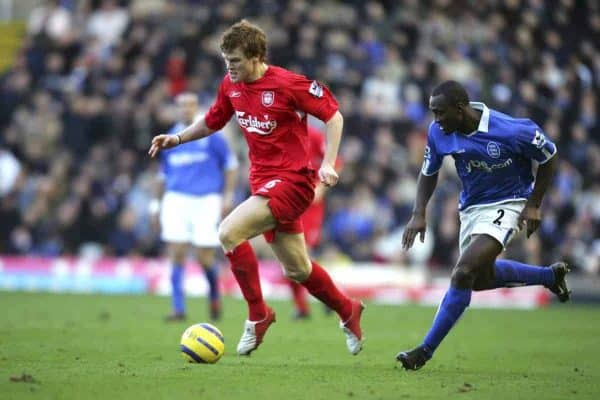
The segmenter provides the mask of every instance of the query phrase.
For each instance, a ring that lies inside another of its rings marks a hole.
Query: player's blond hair
[[[224,32],[221,38],[220,48],[224,53],[228,53],[240,48],[246,58],[258,57],[261,62],[266,61],[267,55],[267,40],[265,32],[259,27],[249,22],[245,19],[242,20],[233,25]]]

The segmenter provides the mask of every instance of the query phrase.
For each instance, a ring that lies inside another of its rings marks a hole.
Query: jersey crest
[[[262,105],[267,107],[272,105],[274,102],[275,93],[272,91],[264,91],[263,90],[261,99]]]
[[[496,142],[490,141],[492,142],[488,142],[486,149],[489,156],[493,158],[499,158],[501,154],[500,147]]]

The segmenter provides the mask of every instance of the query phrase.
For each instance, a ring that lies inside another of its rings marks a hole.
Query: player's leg
[[[568,264],[564,262],[557,262],[549,266],[539,266],[526,264],[511,260],[505,259],[495,260],[493,274],[479,277],[476,281],[473,290],[478,291],[500,288],[505,288],[538,285],[543,285],[555,294],[561,302],[567,302],[570,298],[570,293],[566,281],[566,275],[570,270]]]
[[[171,264],[171,273],[170,277],[171,287],[172,313],[165,318],[170,321],[185,320],[186,316],[184,285],[184,265],[188,247],[187,243],[168,243],[167,246],[168,257]]]
[[[192,241],[191,232],[189,228],[190,221],[194,209],[189,196],[185,196],[178,193],[168,192],[163,196],[160,214],[161,238],[167,245],[167,255],[171,265],[171,298],[173,310],[171,315],[167,318],[171,320],[180,320],[185,318],[185,296],[183,288],[184,278],[184,264],[186,259],[188,247],[188,243]]]
[[[198,262],[202,265],[209,287],[209,312],[211,320],[215,321],[220,319],[222,309],[221,304],[219,284],[218,276],[219,276],[218,266],[215,261],[215,249],[213,248],[204,247],[204,248],[196,248],[197,258]]]
[[[260,345],[268,328],[275,320],[275,313],[264,303],[258,272],[258,261],[254,252],[247,240],[276,226],[276,222],[268,206],[268,198],[257,196],[252,196],[236,207],[221,223],[219,227],[219,239],[227,257],[230,262],[232,271],[248,305],[249,317],[244,326],[244,331],[236,349],[239,355],[248,355]]]
[[[305,244],[304,235],[300,233],[278,232],[271,243],[274,253],[282,264],[287,277],[300,283],[313,295],[335,311],[340,316],[341,326],[346,335],[346,340],[349,351],[353,354],[358,354],[362,348],[362,334],[360,326],[360,319],[364,306],[358,301],[354,301],[342,293],[336,286],[327,272],[318,264],[310,259]]]
[[[548,267],[530,265],[511,260],[495,260],[493,268],[484,270],[477,278],[473,287],[474,290],[485,290],[498,288],[531,285],[543,285],[556,294],[561,302],[567,301],[570,296],[565,277],[569,270],[568,265],[563,262],[557,262]],[[505,248],[519,231],[518,224],[519,217],[525,205],[524,201],[517,201],[484,208],[480,211],[474,210],[477,220],[469,233],[473,234],[487,234],[493,236]],[[461,216],[461,222],[466,219]]]
[[[235,208],[221,223],[219,227],[219,240],[227,257],[231,264],[232,271],[248,304],[249,310],[249,321],[259,321],[265,318],[267,311],[262,295],[258,272],[258,261],[252,248],[247,240],[263,232],[274,228],[276,224],[275,220],[270,211],[267,198],[258,196],[252,196]]]
[[[277,223],[268,205],[269,198],[260,196],[251,196],[235,208],[221,223],[218,228],[219,236],[219,240],[223,248],[226,253],[233,251],[238,246],[245,241],[271,229],[275,228]]]
[[[324,224],[325,214],[325,204],[322,198],[319,200],[314,200],[301,217],[306,245],[309,255],[312,255],[313,250],[320,245],[322,237],[322,229]],[[306,291],[302,289],[303,298],[296,299],[297,308],[301,307],[301,302],[306,300]],[[332,314],[333,310],[323,303],[323,310],[328,315]],[[315,191],[324,190],[325,189],[318,189]]]
[[[299,320],[306,319],[310,318],[310,308],[307,300],[306,289],[300,284],[294,280],[288,279],[287,284],[289,285],[295,310],[293,316],[293,320]]]
[[[222,198],[220,194],[215,193],[202,196],[198,198],[193,208],[192,231],[193,243],[195,247],[196,259],[203,267],[209,288],[209,314],[211,319],[215,320],[220,317],[221,307],[219,295],[218,272],[218,267],[215,263],[215,251],[219,244],[218,226],[221,218]]]
[[[301,219],[304,231],[305,244],[309,255],[312,248],[318,244],[322,222],[322,215],[321,208],[318,204],[312,203],[302,216]],[[292,293],[292,297],[295,309],[293,316],[293,319],[305,319],[310,317],[310,310],[307,298],[307,290],[299,283],[292,279],[288,279],[290,289]],[[328,309],[328,306],[323,305]]]
[[[469,305],[473,286],[478,275],[485,273],[492,268],[494,261],[503,249],[502,245],[494,238],[488,235],[475,235],[466,249],[461,255],[452,272],[450,287],[439,306],[431,328],[425,337],[422,344],[413,350],[399,353],[396,358],[403,364],[405,369],[415,370],[420,368],[432,357],[434,352]]]
[[[291,290],[295,311],[294,309],[293,319],[297,320],[304,319],[308,319],[310,316],[310,311],[307,298],[307,290],[297,281],[292,279],[288,279],[288,284]],[[307,238],[307,224],[311,225],[310,215],[312,206],[302,215],[302,222],[304,226],[304,234],[306,240]],[[308,249],[309,247],[307,239],[305,243]]]

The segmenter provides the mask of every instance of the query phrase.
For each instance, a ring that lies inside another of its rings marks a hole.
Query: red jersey
[[[313,165],[309,145],[306,116],[310,114],[325,122],[329,120],[338,109],[338,103],[328,88],[315,81],[282,68],[270,65],[262,78],[250,83],[243,82],[233,83],[227,74],[222,81],[215,101],[205,116],[206,125],[211,129],[220,130],[234,114],[244,134],[249,148],[250,170],[250,178],[251,182],[279,175],[283,172],[311,174],[321,165]]]

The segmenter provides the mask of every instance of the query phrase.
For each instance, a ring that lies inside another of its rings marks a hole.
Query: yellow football
[[[220,330],[211,324],[205,323],[200,323],[191,326],[186,329],[182,335],[181,339],[180,348],[182,356],[189,362],[194,363],[215,363],[221,358],[225,351],[224,338]]]

